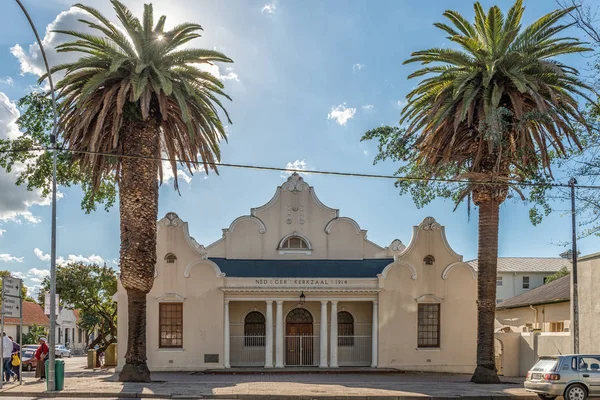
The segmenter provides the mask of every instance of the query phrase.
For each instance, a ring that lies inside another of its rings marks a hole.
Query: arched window
[[[286,323],[313,323],[313,318],[310,312],[305,309],[301,308],[296,308],[289,312],[286,318]]]
[[[244,326],[245,346],[254,347],[260,347],[265,346],[265,318],[263,314],[257,311],[252,311],[246,315],[244,322]]]
[[[300,237],[294,237],[294,236],[289,238],[284,241],[281,247],[281,249],[300,249],[307,250],[309,249],[308,245],[304,239]]]
[[[175,262],[177,259],[176,255],[172,253],[168,253],[167,255],[166,253],[164,260],[165,258],[166,263],[175,263]]]
[[[434,261],[435,263],[435,259],[432,255],[428,255],[424,257],[424,261],[423,259],[425,265],[433,265]]]
[[[345,311],[340,311],[337,316],[338,326],[338,346],[353,346],[354,337],[354,321],[353,317],[349,312]]]

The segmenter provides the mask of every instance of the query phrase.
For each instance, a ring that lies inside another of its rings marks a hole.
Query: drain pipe
[[[538,309],[531,305],[530,306],[531,310],[533,310],[535,314],[534,321],[534,329],[539,329],[538,316]]]

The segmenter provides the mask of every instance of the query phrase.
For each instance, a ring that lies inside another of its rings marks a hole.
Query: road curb
[[[283,395],[275,394],[271,395],[257,394],[245,394],[225,395],[227,394],[197,396],[180,394],[173,394],[165,395],[150,393],[98,392],[100,393],[87,392],[0,392],[0,397],[7,397],[18,398],[23,397],[46,398],[136,398],[159,399],[192,399],[239,400],[275,400],[279,399],[290,400],[530,400],[538,397],[534,394],[528,395],[512,395],[506,394],[463,396],[402,396],[388,395],[367,396],[355,395],[340,396]]]

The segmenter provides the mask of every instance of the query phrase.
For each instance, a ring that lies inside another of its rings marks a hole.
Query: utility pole
[[[578,298],[578,288],[577,265],[578,254],[577,251],[577,238],[576,219],[575,196],[575,186],[577,182],[576,178],[571,178],[569,182],[571,189],[571,202],[572,224],[572,278],[573,292],[572,297],[573,319],[573,327],[572,331],[573,337],[573,349],[575,354],[579,354],[579,321]]]
[[[50,309],[49,356],[49,367],[46,373],[47,385],[48,391],[55,391],[55,346],[56,340],[55,336],[56,330],[56,316],[55,312],[56,306],[56,228],[56,178],[57,156],[56,137],[57,139],[57,121],[58,117],[56,105],[56,97],[50,68],[43,45],[36,28],[28,12],[20,0],[16,0],[26,17],[33,31],[40,49],[44,62],[51,91],[53,112],[53,130],[51,136],[51,143],[53,155],[52,190],[52,201],[51,206],[52,210],[51,227],[51,257],[50,280]]]

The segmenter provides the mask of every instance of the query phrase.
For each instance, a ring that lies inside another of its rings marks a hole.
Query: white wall
[[[571,338],[570,333],[542,333],[533,332],[529,333],[496,333],[495,337],[502,344],[496,347],[496,356],[497,364],[500,363],[502,367],[500,372],[505,376],[525,376],[540,356],[564,354],[572,353]]]
[[[510,272],[499,272],[497,277],[502,277],[502,286],[497,286],[497,293],[496,297],[498,302],[503,301],[537,287],[542,286],[544,277],[552,275],[554,272],[546,272],[542,273],[536,272],[520,272],[516,273]],[[523,277],[529,277],[529,289],[523,289]]]

